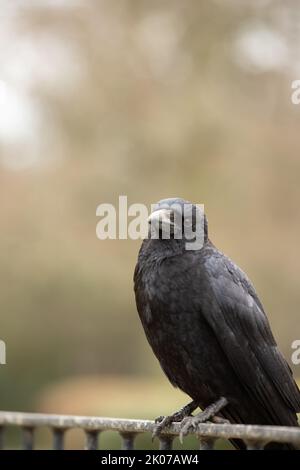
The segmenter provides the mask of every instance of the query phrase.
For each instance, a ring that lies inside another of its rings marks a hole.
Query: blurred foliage
[[[128,195],[128,202],[153,203],[164,197],[180,196],[206,205],[212,240],[249,273],[266,308],[275,334],[286,357],[290,361],[292,341],[300,337],[299,320],[300,291],[299,287],[300,187],[299,130],[300,108],[291,104],[291,82],[299,77],[299,24],[295,1],[277,2],[272,0],[245,2],[236,0],[199,2],[163,1],[30,1],[3,2],[0,18],[0,211],[0,287],[1,337],[7,343],[7,365],[1,368],[1,408],[66,412],[76,395],[76,412],[152,417],[167,411],[164,404],[175,393],[165,380],[165,396],[153,385],[162,373],[146,342],[135,308],[132,281],[140,241],[98,241],[95,236],[97,204],[104,202],[118,204],[118,195]],[[101,377],[106,374],[120,376],[120,384],[115,391],[120,403],[103,409],[102,404],[108,400]],[[83,375],[100,377],[96,387],[89,384],[94,398],[88,411],[78,392],[87,386]],[[52,387],[69,378],[73,385],[67,388],[70,400],[53,402]],[[140,404],[134,409],[130,395]]]

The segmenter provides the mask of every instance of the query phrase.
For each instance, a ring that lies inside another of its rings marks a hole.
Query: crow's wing
[[[268,320],[253,287],[245,274],[234,263],[215,249],[205,260],[205,271],[204,276],[202,271],[201,276],[206,286],[207,292],[213,294],[207,296],[202,313],[214,332],[223,350],[236,374],[245,388],[252,397],[281,419],[283,401],[286,406],[296,412],[300,411],[300,392],[293,378],[291,370],[279,350],[272,334]]]

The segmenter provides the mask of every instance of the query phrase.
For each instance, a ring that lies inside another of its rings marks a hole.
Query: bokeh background
[[[129,204],[139,202],[149,205],[164,197],[179,196],[205,205],[210,225],[210,236],[217,246],[234,259],[251,277],[266,308],[276,337],[287,359],[291,363],[291,343],[300,337],[299,307],[300,171],[299,142],[300,107],[291,103],[291,82],[300,78],[300,15],[297,1],[255,0],[164,1],[126,0],[7,0],[1,2],[0,23],[0,336],[7,346],[7,365],[0,367],[1,409],[152,418],[185,403],[186,397],[167,383],[145,339],[135,308],[132,278],[140,241],[123,240],[99,241],[96,237],[96,207],[103,202],[118,204],[118,195],[127,195]],[[300,377],[299,366],[294,368],[295,375]]]

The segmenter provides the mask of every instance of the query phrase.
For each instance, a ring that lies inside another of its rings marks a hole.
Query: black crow
[[[293,378],[291,370],[278,348],[262,305],[253,286],[244,272],[227,257],[218,250],[208,238],[208,229],[206,216],[201,217],[202,225],[196,224],[199,207],[179,198],[160,200],[149,218],[152,228],[156,223],[156,237],[150,236],[142,242],[134,275],[134,283],[137,309],[148,340],[163,370],[172,384],[178,387],[192,398],[192,402],[178,412],[159,421],[156,427],[156,434],[173,421],[181,421],[183,435],[199,423],[210,419],[216,422],[228,420],[232,423],[268,425],[298,426],[296,413],[300,411],[300,392]],[[187,249],[186,227],[192,227],[196,234],[200,231],[204,233],[203,245],[194,249]],[[184,211],[177,210],[186,206],[192,207],[192,215],[186,223]],[[273,444],[268,447],[292,449],[290,445]],[[239,448],[245,448],[244,442],[234,440],[234,445]],[[195,416],[190,415],[198,407],[205,411]],[[164,236],[164,231],[169,226],[169,237]],[[182,237],[175,236],[181,229]]]

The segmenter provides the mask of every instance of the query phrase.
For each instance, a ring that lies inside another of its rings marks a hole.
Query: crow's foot
[[[196,429],[198,424],[206,422],[210,420],[213,420],[218,423],[222,422],[223,423],[227,421],[220,417],[216,416],[228,403],[227,399],[222,396],[219,400],[209,406],[202,412],[201,412],[195,416],[188,416],[183,419],[181,423],[181,429],[179,438],[182,444],[183,437],[189,433],[192,430]]]
[[[188,404],[182,408],[180,410],[169,416],[161,416],[155,419],[155,424],[152,435],[152,439],[153,439],[157,436],[159,436],[162,431],[167,427],[174,422],[180,422],[185,418],[191,415],[191,413],[197,409],[198,405],[199,404],[194,401],[193,401]]]

